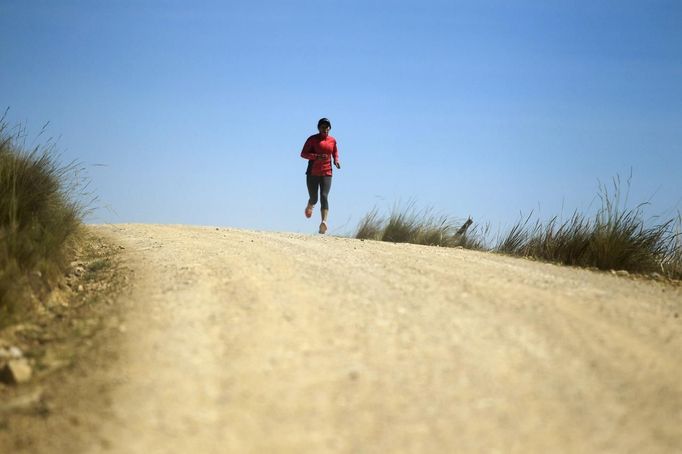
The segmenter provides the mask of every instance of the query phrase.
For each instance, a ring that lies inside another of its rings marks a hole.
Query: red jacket
[[[302,158],[309,160],[308,168],[305,174],[315,176],[332,176],[332,163],[331,158],[338,163],[338,153],[336,141],[332,136],[326,135],[326,138],[320,134],[316,134],[309,137],[304,144],[301,154]],[[327,159],[317,159],[319,155],[327,155]]]

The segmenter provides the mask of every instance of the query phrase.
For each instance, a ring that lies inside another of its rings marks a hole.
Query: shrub
[[[353,237],[360,239],[365,239],[380,240],[383,227],[383,221],[379,216],[376,208],[374,208],[362,218]]]
[[[644,203],[632,208],[626,208],[627,200],[621,201],[622,192],[620,179],[616,177],[613,182],[613,191],[609,191],[606,186],[600,185],[598,195],[602,205],[591,218],[576,211],[565,222],[556,217],[543,224],[540,220],[531,221],[533,213],[517,222],[492,248],[494,252],[527,257],[570,265],[608,270],[625,270],[637,273],[661,273],[671,278],[682,279],[682,213],[675,219],[652,225],[644,220]],[[489,224],[481,232],[470,218],[458,229],[452,219],[446,216],[434,215],[431,209],[418,211],[411,202],[404,210],[396,206],[385,220],[374,207],[360,222],[355,234],[355,238],[451,247],[461,247],[480,250],[490,250],[488,244]]]
[[[663,271],[670,275],[675,275],[675,271],[665,271],[679,266],[680,257],[679,233],[673,232],[673,220],[651,226],[647,226],[643,216],[643,204],[633,208],[621,207],[621,188],[620,181],[617,177],[614,181],[614,191],[610,194],[605,186],[601,186],[599,195],[602,205],[592,220],[577,212],[563,223],[559,224],[556,217],[543,225],[540,221],[530,224],[530,216],[514,225],[496,246],[495,251],[513,255],[526,256],[575,266],[594,267],[605,270],[615,269],[640,273],[657,272]]]
[[[472,222],[469,218],[462,227],[458,228],[454,220],[447,216],[435,214],[432,209],[416,210],[413,202],[402,208],[396,205],[387,218],[382,218],[375,207],[362,218],[354,235],[357,239],[369,239],[401,243],[408,243],[447,247],[459,246],[478,249],[483,249],[483,240],[474,233],[475,229],[469,229]]]
[[[79,204],[70,199],[68,179],[76,169],[75,164],[60,166],[56,160],[53,145],[39,146],[28,152],[22,148],[22,131],[10,133],[5,122],[0,119],[0,326],[6,324],[13,315],[26,308],[31,294],[40,294],[46,291],[68,263],[68,244],[73,241],[80,227],[83,211]]]

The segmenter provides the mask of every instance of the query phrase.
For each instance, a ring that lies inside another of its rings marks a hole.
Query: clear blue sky
[[[383,209],[413,199],[442,213],[505,226],[533,210],[547,216],[593,207],[598,183],[633,171],[632,202],[652,201],[647,214],[673,215],[682,208],[682,1],[666,1],[451,1],[70,1],[0,0],[0,106],[9,108],[8,123],[24,122],[33,137],[48,120],[48,134],[57,137],[63,161],[82,160],[100,199],[90,222],[183,223],[284,231],[315,232],[318,223],[302,217],[307,197],[301,147],[321,116],[331,118],[343,168],[335,173],[331,194],[330,233],[348,233],[373,205]]]

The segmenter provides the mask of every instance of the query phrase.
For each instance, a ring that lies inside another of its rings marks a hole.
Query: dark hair
[[[330,129],[331,127],[331,122],[326,118],[322,118],[318,121],[318,125],[317,123],[318,129],[321,125],[326,124]]]

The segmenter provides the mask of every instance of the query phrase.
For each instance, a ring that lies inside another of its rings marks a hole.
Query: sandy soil
[[[276,453],[627,452],[680,452],[682,443],[682,290],[677,286],[469,251],[318,236],[181,226],[117,225],[92,228],[124,247],[123,261],[136,272],[129,291],[120,297],[123,311],[116,365],[100,369],[96,385],[108,388],[107,411],[82,409],[78,448],[85,452],[144,453]],[[87,376],[73,392],[93,393]]]

